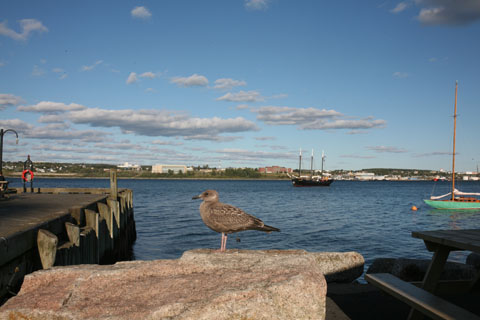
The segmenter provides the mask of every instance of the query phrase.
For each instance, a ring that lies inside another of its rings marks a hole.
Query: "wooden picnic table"
[[[480,229],[470,229],[466,230],[446,230],[424,231],[416,231],[412,232],[412,237],[424,240],[427,250],[434,252],[431,262],[422,283],[422,288],[430,292],[434,293],[437,284],[448,257],[450,251],[470,251],[480,253]],[[472,287],[478,280],[478,276],[472,283]]]
[[[467,292],[479,289],[480,283],[480,278],[478,274],[472,281],[449,281],[443,282],[439,281],[442,272],[450,252],[453,251],[469,251],[480,253],[480,229],[472,229],[470,230],[450,230],[418,231],[412,232],[412,237],[423,240],[427,249],[433,253],[432,259],[422,282],[418,289],[414,284],[403,281],[392,275],[383,273],[375,274],[368,274],[364,277],[367,281],[411,306],[412,308],[408,319],[422,319],[425,314],[434,319],[480,319],[480,317],[441,298],[436,295],[441,285],[443,291],[452,292]]]
[[[426,291],[435,294],[440,277],[450,252],[453,251],[470,251],[480,253],[480,229],[469,229],[465,230],[445,230],[423,231],[416,231],[412,232],[412,237],[423,240],[428,251],[434,252],[431,262],[422,282],[421,288]],[[475,279],[469,283],[466,290],[471,290],[476,287],[479,281],[479,274]],[[412,309],[410,319],[415,319],[419,318],[418,313]]]

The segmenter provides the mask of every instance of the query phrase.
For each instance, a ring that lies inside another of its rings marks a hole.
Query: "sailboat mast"
[[[313,176],[313,150],[312,148],[311,159],[311,176]]]
[[[452,168],[452,201],[454,201],[455,197],[454,191],[455,189],[455,163],[456,143],[456,128],[457,108],[457,97],[458,81],[456,81],[455,92],[454,116],[454,121],[453,142],[453,147]]]
[[[322,158],[321,171],[321,175],[323,178],[323,173],[324,161],[325,157],[323,149],[322,152]]]
[[[299,177],[301,177],[301,170],[302,156],[302,152],[300,147],[299,160]]]

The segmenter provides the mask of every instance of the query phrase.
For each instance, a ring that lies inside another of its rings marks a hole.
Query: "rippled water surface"
[[[448,192],[449,182],[436,183],[430,182],[370,182],[336,181],[329,187],[305,188],[294,188],[289,181],[233,181],[211,180],[118,180],[119,187],[132,189],[134,193],[134,208],[137,231],[137,240],[134,247],[135,258],[143,260],[177,258],[186,250],[197,248],[219,248],[221,236],[207,228],[201,220],[198,209],[200,201],[191,198],[207,189],[215,189],[220,193],[220,201],[234,205],[260,218],[267,224],[280,228],[281,232],[268,234],[256,231],[248,231],[237,234],[241,241],[235,241],[236,235],[230,235],[226,248],[257,249],[304,249],[310,251],[357,251],[365,257],[367,267],[376,257],[430,258],[431,254],[425,248],[422,241],[411,237],[411,232],[417,230],[480,228],[480,212],[464,211],[434,211],[424,204],[422,199],[430,197],[435,187],[435,195]],[[109,187],[109,179],[36,179],[34,187]],[[462,182],[460,188],[464,191],[480,191],[480,182]],[[451,260],[463,260],[465,254],[451,254]],[[19,179],[13,179],[11,186],[20,186]],[[413,205],[418,206],[418,211],[410,210]]]

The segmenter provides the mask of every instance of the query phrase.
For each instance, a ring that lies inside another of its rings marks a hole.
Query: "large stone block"
[[[0,308],[0,319],[196,319],[325,319],[326,283],[317,255],[300,250],[288,251],[271,250],[265,251],[229,250],[225,253],[219,253],[209,250],[196,250],[187,252],[179,260],[166,260],[121,262],[111,266],[88,265],[60,267],[39,271],[26,276],[20,293]]]

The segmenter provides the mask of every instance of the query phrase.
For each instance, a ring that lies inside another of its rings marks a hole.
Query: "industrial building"
[[[162,164],[152,165],[152,173],[167,173],[172,172],[176,174],[181,173],[179,172],[185,173],[191,170],[191,168],[187,168],[187,166],[183,165],[172,165]]]

